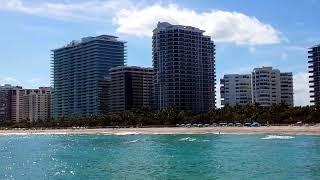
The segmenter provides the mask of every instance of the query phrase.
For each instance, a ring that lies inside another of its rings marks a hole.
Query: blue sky
[[[159,1],[153,0],[149,1],[119,0],[94,0],[90,1],[76,0],[0,0],[1,37],[0,50],[1,54],[0,63],[0,84],[9,83],[16,85],[21,85],[26,88],[33,88],[50,85],[50,70],[51,50],[62,46],[72,40],[87,36],[93,36],[101,34],[117,35],[120,39],[128,42],[128,65],[152,66],[151,53],[151,34],[153,29],[158,21],[167,21],[171,23],[196,26],[204,30],[216,42],[216,59],[217,79],[221,78],[225,73],[249,73],[253,68],[265,65],[272,66],[283,71],[293,71],[294,77],[295,105],[306,105],[309,101],[308,87],[307,48],[320,42],[320,24],[319,18],[320,1],[314,0],[270,0],[266,1],[230,0],[195,0]]]

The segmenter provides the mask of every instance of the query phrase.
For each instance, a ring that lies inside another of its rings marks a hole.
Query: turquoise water
[[[39,135],[19,136],[0,136],[0,179],[199,179],[316,179],[320,179],[320,136],[304,136],[282,137],[262,135],[128,135],[124,136],[106,135]]]

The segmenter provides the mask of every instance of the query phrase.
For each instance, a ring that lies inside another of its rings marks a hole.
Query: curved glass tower
[[[54,90],[53,97],[53,118],[67,118],[77,116],[85,116],[90,115],[103,114],[108,112],[108,90],[110,78],[109,70],[113,67],[125,65],[126,55],[126,46],[124,41],[119,41],[116,36],[103,35],[95,37],[89,37],[83,38],[79,41],[73,41],[64,47],[52,50],[53,52],[52,69]]]

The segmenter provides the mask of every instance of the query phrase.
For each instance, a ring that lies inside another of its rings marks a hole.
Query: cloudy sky
[[[307,53],[307,48],[320,42],[320,10],[320,1],[314,0],[270,0],[266,1],[230,0],[160,0],[93,0],[89,1],[83,0],[0,0],[1,39],[0,48],[0,84],[9,83],[15,85],[21,85],[27,88],[33,88],[50,85],[50,70],[51,50],[62,46],[72,40],[87,36],[93,36],[103,34],[115,35],[128,42],[128,65],[152,66],[151,55],[151,39],[152,31],[158,21],[167,21],[173,24],[178,24],[195,26],[205,30],[207,35],[211,36],[216,45],[216,58],[217,80],[227,73],[249,73],[254,67],[265,66],[272,66],[283,71],[290,71],[294,73],[295,105],[307,105],[309,101]]]

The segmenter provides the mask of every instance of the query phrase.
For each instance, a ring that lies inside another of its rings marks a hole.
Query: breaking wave
[[[185,137],[187,138],[182,138],[178,140],[181,141],[187,141],[192,142],[197,140],[195,138]]]
[[[139,139],[135,139],[137,140],[134,140],[126,142],[124,143],[135,143],[139,141]]]
[[[134,132],[121,132],[117,133],[114,133],[114,135],[137,135],[140,133]]]
[[[269,135],[261,139],[267,140],[272,139],[292,139],[296,137],[290,136],[285,136],[273,135]]]

